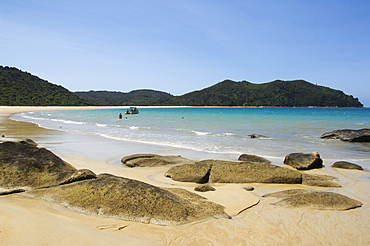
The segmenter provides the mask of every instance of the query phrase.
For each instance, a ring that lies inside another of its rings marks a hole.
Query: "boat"
[[[129,109],[124,113],[127,114],[138,114],[139,112],[139,110],[135,107],[130,107],[130,109]]]

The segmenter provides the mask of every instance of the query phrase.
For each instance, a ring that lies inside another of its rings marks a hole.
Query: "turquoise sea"
[[[338,129],[355,129],[370,128],[370,108],[264,108],[185,107],[183,108],[140,108],[140,113],[136,115],[124,115],[125,108],[42,111],[23,113],[13,116],[13,119],[35,123],[42,127],[67,132],[94,134],[117,140],[183,148],[191,150],[214,153],[237,154],[248,153],[272,158],[283,157],[289,153],[298,152],[308,153],[315,151],[319,152],[322,158],[337,160],[349,160],[370,167],[370,143],[350,143],[337,140],[319,139],[323,133]],[[256,134],[266,136],[262,138],[250,138],[249,134]],[[119,113],[123,113],[123,119],[118,118]]]

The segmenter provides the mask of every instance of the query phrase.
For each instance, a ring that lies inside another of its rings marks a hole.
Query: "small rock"
[[[211,191],[215,191],[216,190],[215,188],[208,184],[201,184],[197,186],[194,189],[194,191],[203,192]]]
[[[249,191],[253,191],[254,189],[254,187],[250,186],[247,186],[243,187],[244,190]]]
[[[338,161],[334,163],[331,167],[335,168],[350,169],[363,170],[363,169],[360,165],[352,163],[345,161]]]

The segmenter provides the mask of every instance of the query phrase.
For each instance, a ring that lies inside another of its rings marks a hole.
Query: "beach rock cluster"
[[[339,187],[339,185],[332,181],[336,178],[325,175],[315,175],[305,174],[293,169],[257,162],[241,162],[213,160],[206,160],[197,162],[194,164],[188,164],[173,166],[165,173],[165,176],[173,180],[183,182],[191,182],[203,184],[206,183],[264,183],[292,184],[302,184],[327,187]]]
[[[356,200],[340,194],[331,192],[318,191],[314,191],[303,189],[291,189],[278,192],[266,194],[264,197],[271,196],[280,198],[284,198],[282,200],[275,203],[275,205],[284,207],[289,208],[306,208],[322,210],[340,210],[338,211],[353,209],[362,206],[362,203]]]
[[[153,154],[135,154],[133,155],[127,156],[122,158],[121,161],[122,164],[128,167],[151,167],[167,165],[181,164],[185,164],[194,163],[194,161],[180,156],[164,156]]]
[[[370,129],[366,129],[355,130],[349,129],[335,130],[330,132],[324,133],[321,137],[321,138],[328,139],[339,139],[343,141],[354,142],[370,142]]]
[[[198,195],[182,189],[163,189],[140,181],[114,176],[110,174],[95,175],[92,171],[86,169],[78,170],[71,165],[65,162],[51,152],[43,148],[38,148],[34,141],[5,142],[0,144],[0,195],[22,192],[26,195],[62,204],[72,209],[87,213],[119,218],[147,223],[152,223],[164,225],[177,225],[210,218],[230,218],[225,212],[223,206],[213,203]]]

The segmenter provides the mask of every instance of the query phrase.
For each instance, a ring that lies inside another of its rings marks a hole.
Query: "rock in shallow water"
[[[326,139],[339,139],[343,141],[354,142],[370,142],[370,129],[363,129],[357,130],[347,129],[344,129],[340,130],[336,130],[329,132],[325,133],[320,137]]]

